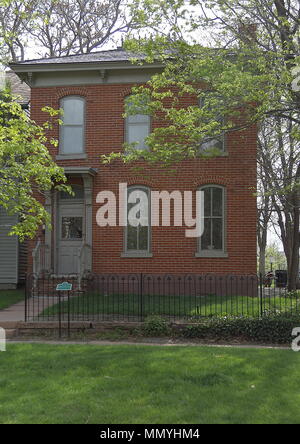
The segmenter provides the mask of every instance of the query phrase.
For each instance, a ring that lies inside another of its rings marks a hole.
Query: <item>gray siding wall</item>
[[[17,220],[17,216],[8,216],[4,210],[4,209],[0,207],[0,284],[18,284],[18,252],[19,248],[18,241],[17,237],[13,236],[7,236],[11,229],[11,226],[15,224]]]
[[[19,268],[18,273],[19,283],[24,283],[26,275],[27,269],[28,246],[28,242],[26,241],[22,243],[19,243]]]

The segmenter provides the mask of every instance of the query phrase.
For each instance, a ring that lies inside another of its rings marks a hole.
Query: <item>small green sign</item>
[[[65,282],[58,284],[56,288],[56,291],[71,291],[72,289],[72,284],[68,282]]]

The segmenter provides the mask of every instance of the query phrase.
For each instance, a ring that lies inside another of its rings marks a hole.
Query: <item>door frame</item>
[[[65,167],[64,170],[68,178],[74,177],[78,178],[78,177],[82,178],[84,194],[84,210],[85,232],[85,243],[90,246],[87,253],[86,260],[87,270],[92,271],[93,234],[93,225],[92,221],[93,215],[93,210],[92,206],[93,200],[93,180],[97,173],[97,169],[89,167]],[[58,265],[57,256],[57,219],[59,199],[58,198],[58,191],[46,193],[45,208],[52,217],[53,226],[53,230],[51,230],[47,227],[45,227],[46,260],[49,265],[49,272],[56,274]]]
[[[55,270],[56,274],[61,275],[65,274],[61,270],[61,243],[65,241],[61,238],[62,232],[62,223],[63,211],[69,208],[70,209],[74,208],[74,212],[80,209],[81,217],[83,218],[82,223],[82,237],[76,241],[81,245],[77,247],[79,249],[83,242],[85,242],[86,223],[85,218],[84,203],[84,199],[80,199],[61,200],[58,196],[58,201],[56,223],[56,259]],[[71,274],[77,274],[79,270],[75,269]],[[74,217],[77,217],[77,213],[74,213]],[[66,216],[68,217],[73,217],[73,216]],[[66,239],[65,242],[69,242]]]

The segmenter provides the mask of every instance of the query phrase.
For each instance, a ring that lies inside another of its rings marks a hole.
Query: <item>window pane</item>
[[[211,188],[205,188],[204,191],[204,216],[211,216]]]
[[[82,217],[63,217],[62,220],[62,239],[82,239],[82,235],[83,219]]]
[[[84,119],[84,101],[83,99],[73,98],[67,98],[69,99],[64,99],[62,102],[62,107],[64,111],[63,120],[66,125],[70,124],[75,125],[83,125]]]
[[[223,226],[222,219],[220,218],[214,218],[213,220],[212,218],[213,230],[213,235],[212,233],[213,239],[213,249],[220,250],[224,249],[223,248]]]
[[[219,139],[215,138],[213,139],[209,139],[202,143],[201,146],[201,150],[203,151],[207,150],[206,151],[217,149],[221,151],[225,150],[224,149],[224,146],[223,139]]]
[[[149,120],[149,116],[147,115],[141,114],[137,114],[135,115],[130,115],[127,117],[129,125],[130,124],[137,124],[141,123],[149,125],[148,124]]]
[[[204,230],[203,234],[201,238],[201,249],[204,250],[210,250],[211,248],[211,219],[206,218],[205,220],[204,218]]]
[[[224,133],[221,133],[220,136],[218,134],[216,138],[211,137],[207,137],[207,139],[202,143],[200,147],[200,151],[210,150],[217,149],[221,151],[224,151],[225,146],[224,145]],[[211,98],[215,99],[216,98],[215,94],[210,96],[211,92],[207,91],[204,96],[201,97],[199,102],[199,106],[202,107],[206,106],[208,110],[212,112],[213,110],[209,103],[209,99]],[[215,120],[216,120],[222,124],[224,124],[224,116],[218,114],[216,115],[215,113]]]
[[[205,215],[204,224],[204,232],[200,240],[200,246],[201,250],[224,250],[224,192],[223,188],[215,186],[210,186],[210,187],[202,189],[204,192],[204,211]]]
[[[79,185],[71,185],[72,189],[73,192],[75,193],[74,196],[73,196],[66,192],[62,191],[61,190],[60,195],[59,197],[64,200],[67,199],[67,200],[72,199],[83,199],[84,197],[83,187]]]
[[[129,124],[128,122],[127,135],[127,142],[129,143],[138,142],[137,146],[136,144],[136,149],[147,149],[146,145],[145,144],[145,139],[149,134],[149,125],[147,124]]]
[[[223,214],[223,190],[220,188],[214,187],[212,190],[213,194],[212,199],[212,215],[215,216],[222,216]]]
[[[136,227],[134,227],[128,224],[127,229],[127,250],[138,250],[138,246],[137,241],[138,236],[137,234],[138,228]]]
[[[148,227],[146,226],[139,226],[139,250],[148,250]]]
[[[83,151],[83,127],[82,127],[65,126],[61,128],[62,132],[62,137],[61,142],[62,140],[61,152],[66,154],[71,153],[71,154],[78,153],[82,153]]]
[[[128,222],[127,231],[127,250],[142,251],[148,251],[149,247],[149,234],[150,230],[148,226],[137,225],[139,227],[132,227]],[[145,191],[149,197],[149,190],[144,188],[134,187],[136,186],[128,188],[128,198],[132,193],[137,191],[145,193]],[[136,203],[129,203],[128,201],[127,208],[127,214],[129,214],[130,209],[138,203],[140,198],[136,195],[137,199]],[[150,218],[150,215],[148,211],[148,218]],[[139,217],[139,214],[136,215]]]

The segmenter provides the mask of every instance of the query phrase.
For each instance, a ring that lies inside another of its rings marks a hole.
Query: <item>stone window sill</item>
[[[81,153],[83,154],[60,154],[56,156],[56,160],[64,160],[81,159],[87,159],[87,154],[85,153]]]
[[[144,252],[139,253],[135,253],[125,252],[126,253],[122,253],[121,256],[123,258],[151,258],[153,257],[152,253]]]
[[[215,251],[202,251],[204,252],[199,252],[195,253],[195,257],[200,258],[228,258],[228,254],[227,252]]]

